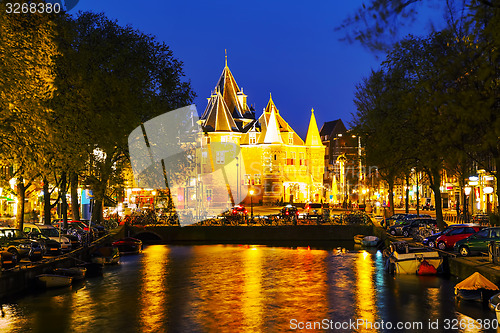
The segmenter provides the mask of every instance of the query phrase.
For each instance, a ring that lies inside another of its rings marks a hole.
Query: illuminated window
[[[221,142],[225,143],[226,141],[227,143],[227,136],[222,136],[221,138]]]
[[[225,162],[225,156],[224,151],[217,151],[216,154],[216,164],[224,164]]]
[[[210,144],[210,138],[211,137],[207,136],[205,138],[205,144]]]
[[[293,144],[293,133],[289,133],[288,143],[291,144]]]
[[[256,133],[251,133],[250,135],[250,139],[248,140],[250,140],[250,144],[256,144]]]
[[[208,159],[208,154],[206,150],[204,149],[203,148],[202,155],[202,163],[205,164],[207,163]]]
[[[304,152],[300,152],[299,155],[299,164],[301,165],[305,165],[305,156]]]
[[[244,177],[244,185],[250,185],[251,175],[249,174],[245,174]]]
[[[261,174],[255,174],[254,177],[254,184],[257,185],[261,185]]]

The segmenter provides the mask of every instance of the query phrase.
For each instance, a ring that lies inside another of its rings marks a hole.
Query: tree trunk
[[[66,196],[67,192],[67,179],[66,172],[63,171],[61,175],[61,183],[60,187],[61,195],[61,210],[63,221],[63,225],[66,230],[67,226],[67,200]]]
[[[409,195],[410,189],[409,191],[410,183],[410,178],[408,173],[406,176],[405,174],[406,182],[406,189],[405,193],[406,197],[405,202],[405,213],[408,214],[409,214],[409,199],[410,201]]]
[[[420,200],[419,193],[419,172],[416,172],[416,213],[418,217],[419,215],[420,209],[419,204]]]
[[[20,229],[18,230],[23,230],[24,217],[25,199],[25,190],[26,190],[23,177],[18,177],[17,180],[16,199],[17,197],[17,212],[15,224],[15,228]]]
[[[78,174],[75,172],[71,172],[70,177],[70,187],[71,201],[72,219],[77,221],[80,220],[80,209],[78,199]]]
[[[46,225],[50,225],[51,223],[51,213],[50,194],[48,181],[45,176],[44,178],[43,176],[43,183],[44,203],[44,222],[42,222]]]
[[[389,188],[389,196],[390,214],[391,214],[390,216],[394,215],[394,190],[394,179],[395,178],[391,177],[388,182]]]
[[[97,198],[97,196],[95,196],[94,203],[92,209],[92,213],[91,218],[92,224],[101,224],[101,223],[103,219],[104,196]]]
[[[436,218],[437,225],[440,230],[444,230],[444,224],[442,208],[442,201],[440,189],[441,179],[441,175],[440,170],[436,169],[432,169],[429,175],[430,181],[430,186],[434,193],[435,200]]]

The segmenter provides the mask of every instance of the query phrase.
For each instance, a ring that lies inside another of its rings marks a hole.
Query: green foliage
[[[122,27],[100,14],[81,13],[75,19],[67,18],[61,23],[67,32],[60,41],[62,56],[57,60],[58,74],[55,84],[60,88],[54,102],[60,113],[70,115],[61,119],[62,125],[73,128],[73,138],[67,138],[74,141],[86,162],[85,173],[81,173],[83,180],[93,191],[96,204],[94,220],[98,221],[104,198],[109,189],[122,183],[121,173],[128,161],[128,134],[144,122],[168,111],[191,104],[194,95],[188,83],[182,81],[182,63],[174,58],[170,48],[151,37],[129,27]]]

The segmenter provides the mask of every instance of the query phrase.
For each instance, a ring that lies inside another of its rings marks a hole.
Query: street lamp
[[[465,218],[465,222],[468,222],[468,218],[469,204],[469,196],[471,192],[471,187],[467,186],[464,189],[465,197],[466,195],[466,200],[464,210]]]
[[[255,190],[251,189],[249,191],[251,202],[251,220],[253,220],[253,197],[254,191]]]

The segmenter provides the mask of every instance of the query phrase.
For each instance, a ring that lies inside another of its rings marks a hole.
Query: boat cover
[[[476,272],[455,286],[455,290],[476,290],[480,289],[495,290],[500,290],[497,286],[485,277],[478,272]]]

